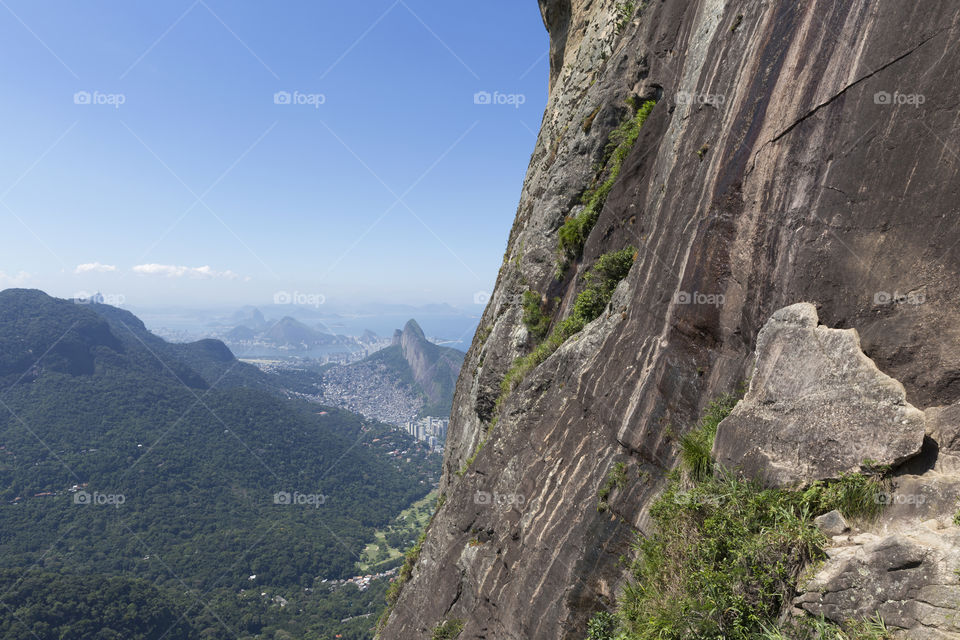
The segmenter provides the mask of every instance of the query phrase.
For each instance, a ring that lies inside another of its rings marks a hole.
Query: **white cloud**
[[[78,275],[93,272],[100,273],[115,272],[117,271],[117,267],[113,265],[106,265],[98,262],[81,264],[76,267],[74,273]]]
[[[31,277],[29,273],[22,271],[14,275],[5,273],[4,271],[0,271],[0,286],[19,286],[24,284]]]
[[[238,279],[239,275],[229,270],[221,272],[213,270],[210,266],[192,267],[173,265],[152,264],[134,265],[133,272],[143,275],[163,276],[172,278],[187,277],[198,279],[211,279],[215,278],[230,279]]]

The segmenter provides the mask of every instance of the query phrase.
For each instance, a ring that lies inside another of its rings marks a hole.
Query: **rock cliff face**
[[[862,350],[882,373],[902,383],[906,402],[924,413],[927,442],[919,456],[902,464],[903,483],[930,472],[956,465],[960,379],[960,279],[958,275],[958,139],[960,7],[944,0],[915,3],[821,0],[804,3],[762,0],[650,0],[623,21],[616,0],[540,0],[551,39],[551,94],[496,287],[458,381],[441,487],[446,500],[430,526],[418,561],[381,636],[392,639],[427,638],[443,620],[463,620],[462,639],[583,638],[590,614],[609,605],[627,576],[619,558],[649,525],[646,509],[676,459],[677,439],[711,398],[735,388],[753,369],[758,332],[778,308],[810,301],[826,327],[858,330]],[[897,609],[904,628],[928,625],[938,634],[956,631],[937,628],[944,590],[920,593],[924,578],[897,582],[897,571],[917,569],[917,553],[925,554],[930,585],[951,585],[950,535],[932,538],[912,519],[870,535],[852,542],[797,606],[830,615],[877,608],[875,602],[847,601],[850,581],[893,546],[905,562],[875,574],[915,600]],[[558,319],[570,313],[585,272],[601,254],[631,245],[638,249],[635,263],[605,312],[533,370],[498,403],[501,381],[516,357],[527,353],[533,343],[522,321],[522,293],[529,289],[560,300],[550,311]],[[568,216],[577,215],[615,127],[628,115],[627,98],[657,100],[567,278],[554,279],[558,230]],[[598,488],[616,462],[626,462],[630,483],[610,496],[607,513],[596,511]],[[936,483],[933,490],[947,500],[950,484]]]

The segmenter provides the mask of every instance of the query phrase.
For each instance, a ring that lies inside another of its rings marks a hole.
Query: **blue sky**
[[[490,290],[499,267],[547,96],[548,41],[535,0],[489,0],[483,3],[377,0],[346,3],[323,0],[241,1],[0,0],[0,36],[8,53],[0,61],[5,98],[0,107],[3,152],[0,163],[0,288],[29,285],[63,297],[98,289],[132,306],[266,304],[280,291],[323,296],[328,304],[370,301],[471,305],[476,292]],[[492,104],[475,104],[477,92],[489,92]]]

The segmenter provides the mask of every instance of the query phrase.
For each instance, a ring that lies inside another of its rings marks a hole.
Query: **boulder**
[[[907,403],[903,385],[885,374],[861,350],[859,337],[855,329],[833,329],[818,325],[817,311],[811,303],[798,303],[775,312],[757,338],[756,362],[746,396],[719,426],[713,452],[720,468],[735,469],[770,486],[795,488],[861,470],[866,460],[872,465],[896,465],[920,453],[925,431],[924,413]]]
[[[814,524],[828,537],[838,536],[848,531],[850,527],[840,512],[835,509],[814,519]]]
[[[935,531],[926,526],[919,526],[911,531],[899,532],[844,549],[842,554],[835,553],[802,588],[802,593],[793,604],[814,615],[824,617],[840,624],[851,619],[871,618],[879,614],[889,628],[897,632],[896,637],[914,640],[928,640],[960,637],[960,624],[957,609],[960,598],[960,578],[957,573],[960,568],[960,531],[955,526]]]

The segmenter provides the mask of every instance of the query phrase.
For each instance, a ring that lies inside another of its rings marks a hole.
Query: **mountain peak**
[[[427,340],[422,329],[415,319],[410,319],[405,325],[402,333],[405,336],[414,336],[422,340]]]

